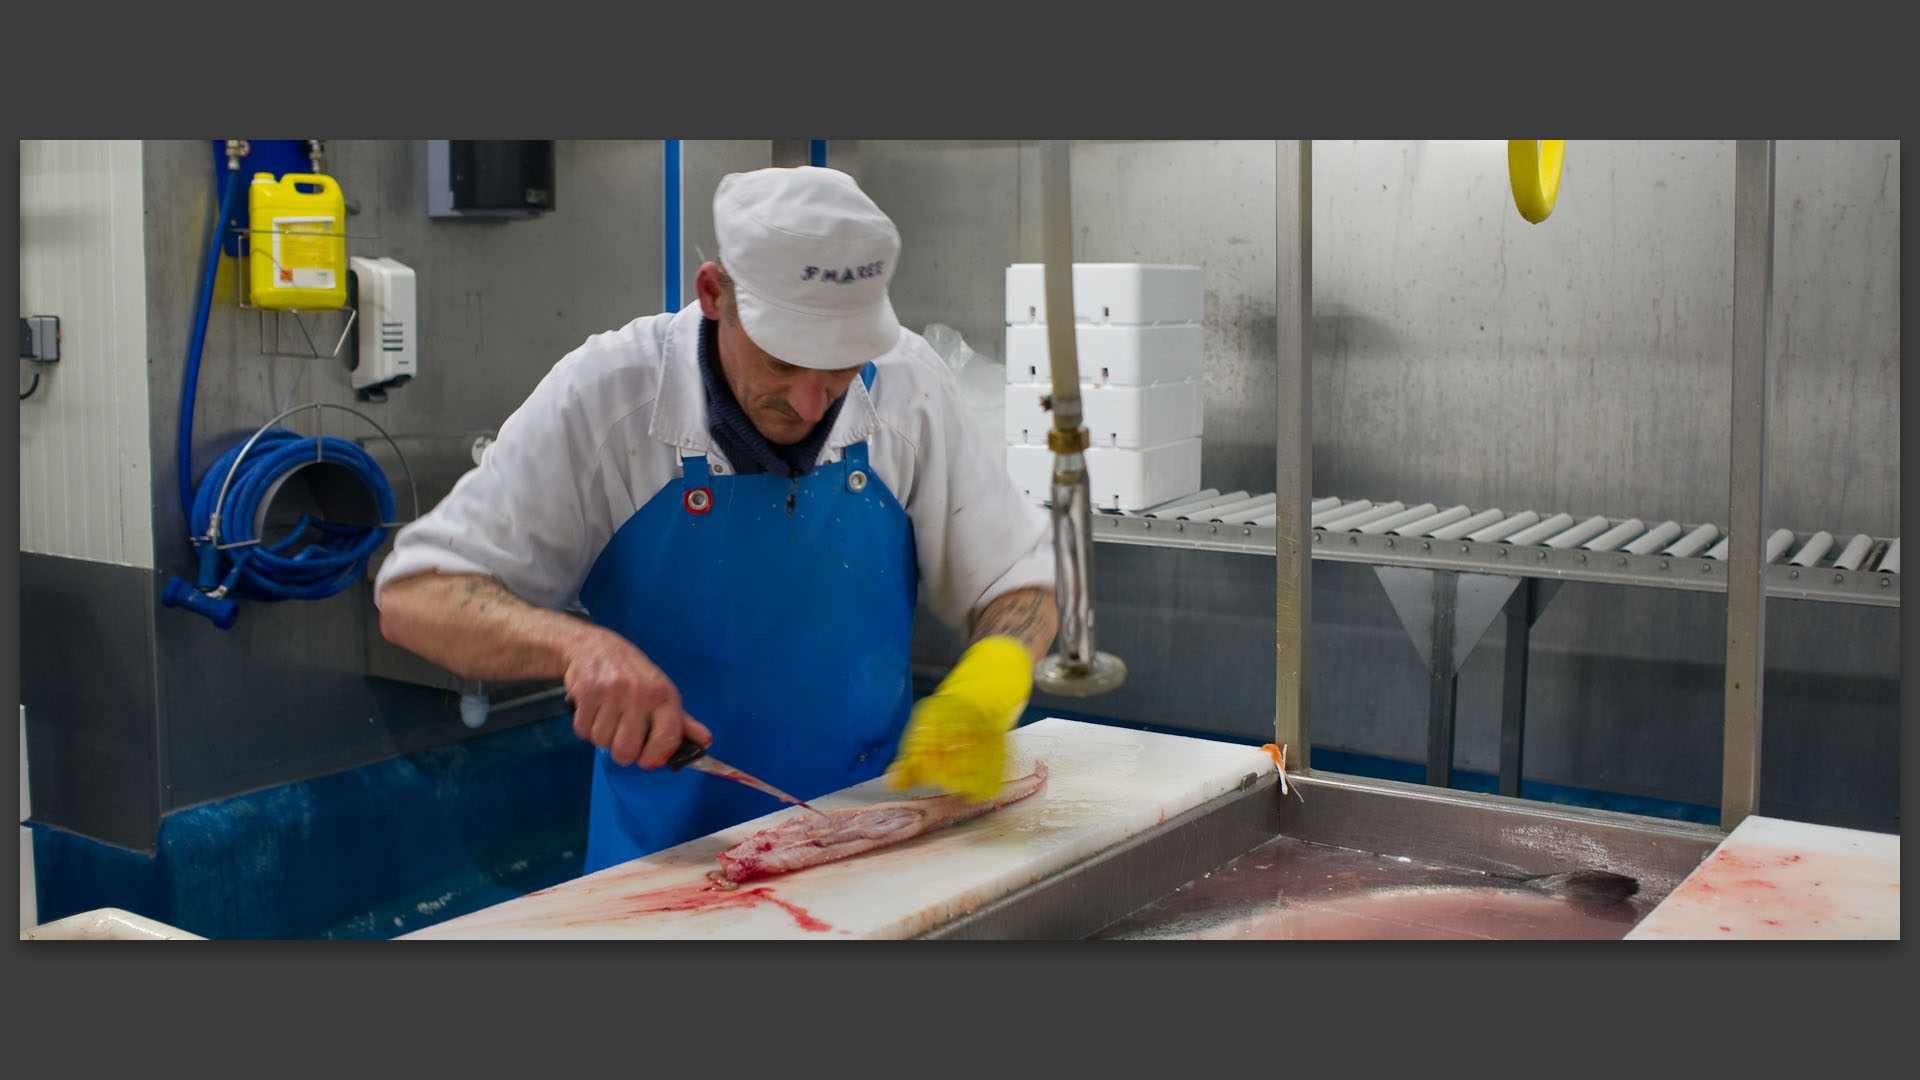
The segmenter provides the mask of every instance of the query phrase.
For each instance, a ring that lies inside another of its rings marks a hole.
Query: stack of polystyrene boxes
[[[1200,490],[1204,276],[1200,267],[1125,263],[1076,263],[1072,277],[1083,420],[1091,440],[1086,455],[1092,506],[1107,510],[1140,510]],[[1042,264],[1013,264],[1006,269],[1006,432],[1008,469],[1016,484],[1036,503],[1050,500],[1053,455],[1045,443],[1053,418],[1040,404],[1053,391]]]

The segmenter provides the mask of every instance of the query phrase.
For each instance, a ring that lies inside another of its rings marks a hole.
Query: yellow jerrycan
[[[335,179],[324,175],[288,173],[277,180],[271,173],[255,173],[249,188],[250,234],[250,302],[255,307],[277,309],[330,310],[342,308],[346,302],[345,199]]]

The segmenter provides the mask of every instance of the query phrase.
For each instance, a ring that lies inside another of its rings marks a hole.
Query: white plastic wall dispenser
[[[416,283],[414,270],[391,258],[353,256],[348,261],[355,280],[355,294],[350,298],[357,308],[358,359],[351,372],[351,383],[356,391],[375,392],[402,385],[418,373],[418,339]]]

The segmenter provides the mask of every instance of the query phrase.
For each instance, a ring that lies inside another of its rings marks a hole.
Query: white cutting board
[[[1755,815],[1744,819],[1669,896],[1624,936],[1629,940],[1674,939],[1899,939],[1899,836],[1777,819]]]
[[[507,938],[598,939],[780,939],[907,938],[926,932],[1238,787],[1250,775],[1264,775],[1275,768],[1267,753],[1255,747],[1050,718],[1015,730],[1010,736],[1008,778],[1028,774],[1035,760],[1046,763],[1050,779],[1042,792],[994,812],[873,853],[744,884],[732,894],[703,891],[720,851],[801,811],[784,810],[661,852],[404,935],[406,939]],[[894,793],[879,778],[814,801],[822,810],[864,805],[932,793],[922,789]],[[679,910],[657,910],[669,897],[693,906]]]

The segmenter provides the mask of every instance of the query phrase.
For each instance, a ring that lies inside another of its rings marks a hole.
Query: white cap
[[[836,370],[859,366],[895,348],[901,329],[886,293],[901,246],[896,226],[845,172],[819,167],[802,166],[729,174],[721,179],[714,197],[714,218],[720,261],[734,283],[740,321],[748,338],[769,354],[796,367]]]

